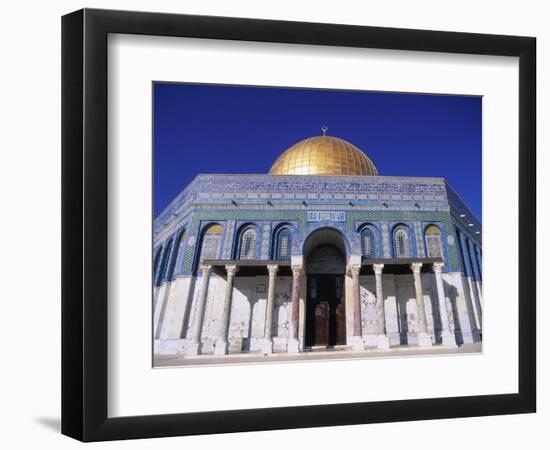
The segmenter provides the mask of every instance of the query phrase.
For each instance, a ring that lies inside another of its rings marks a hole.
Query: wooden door
[[[314,346],[324,346],[328,345],[329,339],[329,305],[326,301],[316,304],[314,313],[315,319],[315,329]]]
[[[346,327],[345,306],[343,302],[338,304],[336,308],[336,319],[337,323],[336,336],[336,345],[346,345]]]

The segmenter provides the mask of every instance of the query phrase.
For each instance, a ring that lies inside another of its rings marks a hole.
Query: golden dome
[[[269,172],[270,175],[347,175],[356,176],[377,175],[377,169],[367,156],[358,148],[352,144],[342,139],[326,135],[307,138],[295,144],[282,153],[272,166]]]

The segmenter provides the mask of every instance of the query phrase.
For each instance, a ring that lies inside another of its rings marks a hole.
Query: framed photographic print
[[[522,37],[85,9],[63,17],[63,184],[62,433],[89,441],[535,412],[535,38]]]

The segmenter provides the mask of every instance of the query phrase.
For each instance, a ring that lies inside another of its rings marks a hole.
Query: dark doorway
[[[318,275],[308,275],[307,286],[308,284],[308,293],[306,305],[305,342],[305,347],[333,347],[337,345],[345,345],[346,341],[345,324],[345,305],[343,291],[344,275],[323,274]]]
[[[345,249],[339,235],[334,230],[324,230],[313,236],[314,245],[308,253],[306,261],[307,285],[307,292],[305,322],[305,348],[320,347],[333,347],[337,345],[346,345],[346,327],[344,294],[345,258]]]

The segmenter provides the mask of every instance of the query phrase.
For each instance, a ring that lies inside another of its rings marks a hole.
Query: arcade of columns
[[[202,274],[202,281],[197,302],[191,342],[186,345],[186,356],[198,356],[201,352],[201,344],[200,340],[202,331],[210,277],[212,270],[212,265],[203,264],[199,267]],[[225,265],[227,275],[224,295],[221,321],[223,326],[220,335],[214,345],[214,355],[224,355],[228,353],[229,331],[229,326],[233,289],[233,282],[239,267],[235,264]],[[298,327],[299,323],[299,295],[303,269],[302,265],[292,265],[292,284],[290,325],[287,352],[292,353],[299,353]],[[442,330],[441,331],[442,345],[446,347],[457,347],[454,334],[450,328],[447,306],[442,276],[443,262],[433,262]],[[422,262],[415,262],[410,265],[413,273],[419,329],[418,336],[418,347],[428,347],[432,346],[431,338],[427,331],[427,325],[422,288],[421,275]],[[373,264],[376,286],[376,307],[378,327],[377,350],[389,350],[389,339],[386,333],[386,326],[384,301],[382,287],[382,271],[385,264]],[[262,353],[268,354],[273,353],[272,324],[275,290],[275,282],[278,266],[271,264],[267,266],[269,276]],[[362,342],[360,290],[360,276],[361,264],[352,264],[347,267],[352,279],[353,301],[353,342]],[[351,346],[354,350],[364,349],[360,347]]]

